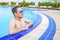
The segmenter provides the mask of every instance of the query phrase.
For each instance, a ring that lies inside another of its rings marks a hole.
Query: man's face
[[[17,17],[22,18],[23,16],[22,9],[20,8],[15,9],[17,10],[16,15]]]

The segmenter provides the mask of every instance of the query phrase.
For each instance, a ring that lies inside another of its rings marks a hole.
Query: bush
[[[60,6],[60,2],[58,3],[54,3],[53,2],[52,7],[57,8],[59,8]]]
[[[45,3],[44,2],[42,3],[43,2],[38,2],[38,6],[45,6]]]
[[[34,2],[30,2],[29,5],[35,5],[35,3]]]
[[[17,3],[22,7],[28,7],[29,5],[30,4],[24,1],[22,2]]]
[[[45,4],[48,8],[48,6],[52,6],[52,2],[45,2]]]
[[[58,7],[60,7],[60,1],[58,4]]]
[[[54,8],[59,8],[60,6],[60,2],[56,3],[55,1],[55,3],[49,2],[38,2],[38,6],[48,6],[46,7],[51,6]],[[33,2],[29,2],[29,3],[25,1],[17,3],[22,7],[28,7],[30,5],[35,5],[35,3]],[[5,5],[9,4],[9,2],[0,2],[0,5]],[[11,5],[16,5],[16,2],[11,2]]]
[[[58,3],[46,2],[38,2],[38,5],[41,6],[48,6],[46,7],[51,6],[54,8],[56,8],[60,7],[60,2]]]
[[[30,5],[34,5],[36,3],[32,2],[29,2],[29,3],[25,1],[21,2],[19,2],[19,5],[22,7],[28,7]]]
[[[1,2],[0,5],[4,5],[3,6],[8,4],[8,2]]]
[[[47,7],[52,5],[52,2],[38,2],[39,6],[47,6]]]
[[[11,2],[11,5],[16,5],[16,2]]]

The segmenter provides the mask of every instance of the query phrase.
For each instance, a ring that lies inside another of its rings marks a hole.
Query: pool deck
[[[60,38],[60,10],[49,10],[45,12],[40,12],[40,13],[49,15],[49,16],[53,18],[56,24],[56,33],[54,37],[54,40],[59,40]]]

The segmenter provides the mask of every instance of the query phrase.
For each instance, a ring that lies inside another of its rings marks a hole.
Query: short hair
[[[12,9],[13,14],[16,12],[16,9],[20,7],[21,6],[14,6]]]

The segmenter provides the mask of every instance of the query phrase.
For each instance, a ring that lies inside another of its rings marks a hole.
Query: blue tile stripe
[[[37,25],[39,25],[40,24],[42,20],[41,16],[37,14],[38,16],[38,18],[36,22],[34,24],[33,22],[33,26],[32,24],[28,30],[24,30],[18,33],[13,35],[9,35],[9,34],[1,38],[0,39],[1,40],[8,40],[6,39],[11,40],[17,40],[17,39],[22,37],[23,36],[27,34],[31,31],[37,27]]]
[[[56,32],[56,25],[54,20],[49,16],[45,14],[44,13],[45,17],[46,15],[49,21],[49,25],[47,29],[43,34],[38,40],[53,40],[54,36]]]

